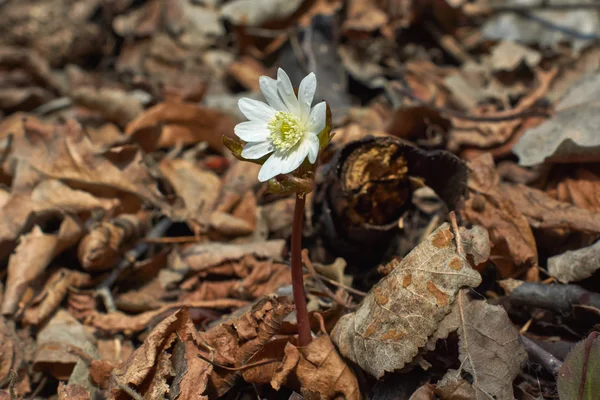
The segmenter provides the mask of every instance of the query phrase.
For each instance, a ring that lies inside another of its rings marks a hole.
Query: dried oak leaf
[[[437,328],[438,323],[450,312],[459,290],[463,287],[475,287],[482,281],[479,273],[473,269],[465,257],[470,255],[479,260],[488,258],[490,249],[486,231],[480,227],[461,231],[475,238],[480,237],[485,240],[461,240],[461,246],[467,254],[459,254],[457,247],[457,239],[449,224],[444,223],[414,249],[401,261],[392,261],[395,265],[392,271],[377,284],[371,290],[361,303],[356,312],[343,316],[332,331],[332,338],[344,356],[349,358],[370,374],[378,378],[382,377],[386,371],[392,372],[411,362]]]
[[[138,99],[132,94],[128,93],[123,90],[114,88],[104,88],[96,89],[88,87],[82,87],[74,90],[71,94],[74,103],[92,110],[100,112],[105,119],[115,123],[122,127],[126,126],[130,122],[143,112],[143,108]]]
[[[576,250],[566,252],[548,259],[548,271],[550,275],[556,278],[563,283],[568,283],[585,279],[593,275],[600,267],[600,240],[593,245]]]
[[[147,110],[128,124],[125,132],[127,136],[132,136],[148,151],[158,148],[170,147],[180,145],[194,144],[200,142],[207,142],[212,149],[223,150],[222,135],[233,136],[233,129],[235,122],[232,118],[221,112],[213,109],[201,107],[194,104],[182,103],[161,103]],[[154,137],[153,130],[160,127],[160,136],[151,143],[147,143],[149,133]]]
[[[571,399],[592,400],[596,400],[600,399],[600,391],[598,390],[600,371],[600,333],[596,332],[592,332],[586,339],[576,344],[565,360],[564,364],[559,371],[557,379],[558,389],[560,398],[566,400]]]
[[[513,196],[506,192],[504,185],[499,184],[500,179],[495,168],[492,156],[488,153],[475,158],[469,163],[470,173],[468,184],[470,195],[462,212],[467,219],[473,223],[481,225],[487,228],[494,247],[493,252],[497,254],[508,255],[510,262],[517,266],[531,267],[537,265],[538,258],[536,243],[531,228],[527,219],[513,201]],[[513,271],[512,265],[505,269],[500,266],[502,276],[509,276]]]
[[[469,300],[464,291],[461,291],[451,313],[444,318],[439,327],[430,340],[435,343],[434,339],[444,339],[451,331],[457,331],[459,336],[459,358],[463,370],[471,375],[473,388],[475,393],[475,399],[480,400],[493,398],[500,400],[514,400],[512,387],[513,381],[520,372],[523,365],[527,359],[527,355],[520,341],[518,330],[512,324],[505,310],[500,306],[495,306],[479,300],[473,301]],[[456,390],[465,384],[458,381],[452,385],[448,384],[456,377],[460,377],[460,372],[451,370],[446,375],[442,383],[444,387],[452,386]]]

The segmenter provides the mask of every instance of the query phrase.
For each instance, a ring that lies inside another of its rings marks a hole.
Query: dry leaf
[[[144,236],[148,228],[148,222],[150,216],[147,212],[137,214],[122,214],[115,218],[109,221],[101,223],[91,227],[89,232],[83,237],[79,244],[77,253],[79,261],[84,269],[90,271],[96,271],[109,269],[113,267],[118,263],[127,247],[132,245],[135,241]]]
[[[144,111],[139,100],[133,95],[122,90],[110,88],[102,88],[97,90],[92,88],[82,87],[74,90],[71,94],[74,103],[88,108],[92,110],[100,112],[106,120],[113,122],[123,127]]]
[[[58,398],[60,400],[91,400],[90,393],[86,389],[81,386],[75,384],[71,384],[65,385],[64,382],[60,382],[57,390]]]
[[[42,371],[51,375],[60,380],[67,380],[79,358],[79,357],[71,352],[71,346],[83,350],[86,344],[95,342],[93,336],[85,330],[84,326],[81,324],[65,310],[59,310],[39,332],[37,336],[38,348],[35,355],[34,364],[34,369],[38,371]]]
[[[57,233],[47,234],[43,232],[39,226],[35,226],[29,234],[21,236],[21,241],[9,261],[5,295],[2,304],[2,314],[7,315],[13,314],[16,310],[19,302],[26,289],[37,279],[41,276],[54,257],[77,242],[83,233],[83,228],[80,223],[66,215]]]
[[[130,334],[146,329],[151,323],[159,321],[170,315],[176,310],[185,307],[192,309],[233,309],[246,306],[248,302],[242,300],[222,298],[210,301],[180,302],[169,303],[156,310],[149,311],[133,316],[125,314],[119,311],[103,314],[95,312],[89,318],[89,323],[97,329],[109,334],[114,334],[124,332]]]
[[[481,281],[481,277],[469,264],[463,255],[457,253],[457,239],[446,222],[433,232],[426,240],[422,242],[400,262],[392,261],[395,265],[391,273],[374,286],[355,312],[341,318],[332,333],[332,338],[344,356],[349,358],[370,374],[379,378],[387,371],[391,372],[400,369],[414,358],[437,328],[438,323],[451,309],[460,288],[477,286]],[[477,258],[489,256],[489,243],[485,240],[473,242],[479,245],[477,249],[461,245],[467,253]],[[487,233],[480,227],[476,227],[469,231],[473,237],[487,238]]]
[[[501,184],[501,190],[511,199],[515,206],[527,219],[532,227],[540,229],[562,228],[570,230],[591,233],[600,233],[600,214],[595,212],[553,199],[543,191],[523,185]]]
[[[518,155],[520,165],[529,166],[540,164],[546,161],[553,162],[590,162],[599,161],[600,138],[594,128],[598,115],[598,93],[600,89],[600,74],[593,74],[583,78],[573,85],[569,91],[556,106],[554,115],[544,123],[525,132],[518,142],[513,148],[513,152]]]
[[[215,150],[221,150],[223,146],[221,140],[222,135],[232,136],[235,123],[230,117],[216,110],[185,103],[161,103],[147,110],[127,125],[125,133],[141,143],[148,139],[143,137],[159,126],[161,134],[154,145],[142,145],[146,150],[183,145],[206,142]]]
[[[518,128],[528,120],[521,118],[515,118],[500,122],[479,122],[458,118],[452,118],[453,129],[450,136],[448,146],[451,149],[456,149],[462,147],[473,147],[486,149],[506,143],[515,133]],[[535,89],[527,93],[519,102],[517,106],[510,110],[496,112],[487,105],[481,106],[471,112],[478,116],[501,116],[527,110],[533,107],[536,102],[540,100],[547,94],[550,85],[557,73],[558,69],[553,69],[549,71],[538,70],[536,75],[539,82]]]
[[[304,2],[300,0],[235,0],[226,4],[221,10],[221,15],[230,22],[235,25],[251,27],[258,27],[270,21],[284,20],[292,15],[300,6]]]
[[[140,199],[160,207],[163,203],[162,196],[157,190],[155,182],[144,163],[142,154],[138,147],[130,146],[115,147],[100,154],[86,135],[79,124],[73,120],[68,120],[65,125],[48,127],[28,120],[24,122],[26,140],[23,145],[15,149],[14,157],[49,177],[76,183],[80,186],[86,186],[93,193],[101,189],[114,192],[115,190],[136,196]]]
[[[548,258],[548,273],[563,283],[567,283],[579,281],[591,277],[600,267],[600,241],[592,245],[587,247],[572,251],[566,251],[565,253]]]
[[[443,339],[452,331],[457,330],[459,337],[459,358],[463,369],[473,377],[472,387],[475,391],[475,399],[480,400],[492,398],[500,400],[513,400],[512,388],[513,382],[527,359],[527,355],[521,344],[518,331],[512,324],[505,310],[500,306],[494,306],[479,300],[472,301],[468,299],[464,291],[461,291],[451,313],[440,323],[440,327],[430,340],[435,339]],[[446,375],[441,386],[448,390],[449,385],[453,387],[454,392],[465,384],[459,381],[450,385],[451,376],[460,377],[459,372],[450,370]]]
[[[362,399],[356,377],[352,371],[337,352],[329,336],[324,331],[321,336],[314,340],[307,346],[303,348],[299,348],[288,342],[284,351],[284,358],[271,380],[271,386],[277,390],[285,384],[287,380],[293,381],[297,379],[300,384],[300,391],[305,399],[329,399],[341,396],[348,400]]]
[[[230,244],[217,242],[202,244],[195,244],[187,247],[179,253],[179,257],[188,268],[193,271],[204,270],[222,263],[233,260],[239,260],[244,256],[250,254],[260,258],[280,259],[285,244],[285,240],[269,240],[271,241],[257,242],[246,244]]]
[[[91,284],[92,280],[89,275],[73,270],[61,269],[48,279],[42,292],[35,298],[32,301],[25,310],[22,319],[24,324],[38,325],[43,322],[56,310],[71,288],[78,289]]]
[[[465,217],[473,223],[482,225],[487,228],[494,247],[493,253],[503,255],[507,254],[511,264],[507,269],[500,265],[501,275],[506,277],[514,272],[513,264],[519,267],[529,267],[537,265],[537,249],[534,236],[527,220],[519,207],[514,204],[514,198],[506,192],[504,186],[500,184],[498,175],[494,167],[494,162],[491,154],[485,154],[469,162],[471,172],[468,183],[470,194],[463,211]]]

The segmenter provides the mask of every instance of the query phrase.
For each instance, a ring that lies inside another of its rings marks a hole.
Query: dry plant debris
[[[0,2],[0,329],[0,399],[376,399],[403,398],[415,400],[546,399],[597,400],[600,317],[600,143],[597,131],[600,77],[600,7],[592,1],[381,0],[25,0]],[[227,151],[236,138],[234,127],[246,119],[237,105],[241,98],[262,100],[260,76],[276,78],[281,67],[296,87],[312,71],[318,81],[313,104],[327,102],[326,127],[332,138],[320,151],[315,169],[304,177],[280,176],[269,184],[257,181],[260,165],[241,161]],[[301,230],[303,275],[312,342],[304,347],[296,332],[308,320],[294,309],[290,261],[295,198],[287,193],[296,188],[309,188]]]

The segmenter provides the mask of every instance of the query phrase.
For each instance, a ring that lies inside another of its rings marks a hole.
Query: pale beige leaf
[[[470,301],[462,290],[452,311],[442,322],[440,326],[444,333],[435,332],[434,336],[441,339],[447,336],[450,331],[457,330],[459,337],[459,358],[463,370],[472,376],[472,386],[477,400],[491,399],[504,400],[514,400],[512,385],[527,358],[527,354],[520,342],[518,330],[514,327],[504,309],[500,306],[489,305],[486,301],[478,300]],[[459,391],[466,393],[470,392],[464,382],[460,382],[460,373],[451,369],[438,384],[452,393]]]
[[[341,318],[332,333],[332,337],[342,354],[358,364],[362,368],[379,379],[386,372],[400,369],[414,358],[437,328],[438,324],[451,310],[457,294],[461,287],[475,287],[480,283],[481,277],[469,264],[465,257],[458,254],[455,236],[449,224],[445,223],[414,249],[384,278],[372,289],[356,311]],[[490,248],[487,240],[474,240],[470,241],[483,247],[475,249],[473,245],[465,249],[472,255],[480,258],[489,255]],[[478,234],[487,236],[486,230],[481,230]]]
[[[550,275],[556,278],[563,283],[567,283],[575,281],[580,281],[593,275],[600,267],[600,240],[593,245],[572,251],[566,251],[565,253],[552,257],[548,258],[548,271]]]

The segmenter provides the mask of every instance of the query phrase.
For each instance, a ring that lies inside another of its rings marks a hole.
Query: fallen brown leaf
[[[463,211],[465,218],[474,223],[479,224],[488,229],[490,237],[494,246],[493,253],[508,259],[509,265],[499,264],[501,275],[506,277],[514,273],[514,267],[525,268],[536,266],[538,257],[536,243],[528,221],[514,202],[514,197],[507,193],[504,186],[500,184],[498,175],[494,167],[493,158],[487,153],[471,161],[469,165],[471,172],[468,183],[470,194]]]
[[[57,391],[59,400],[91,400],[89,392],[84,388],[78,385],[74,384],[70,384],[66,385],[62,382],[60,382]]]
[[[38,333],[37,338],[38,347],[36,351],[33,367],[37,371],[42,371],[51,375],[60,380],[67,380],[80,357],[72,353],[71,348],[74,347],[83,350],[87,343],[93,343],[95,338],[72,316],[66,310],[59,310]]]
[[[457,246],[458,239],[448,223],[444,223],[399,262],[395,261],[393,270],[376,285],[363,300],[356,311],[341,318],[332,332],[332,338],[340,350],[341,354],[355,362],[371,375],[380,378],[387,371],[391,372],[400,369],[414,358],[437,328],[437,324],[450,312],[457,295],[461,287],[476,287],[481,281],[479,274],[470,266],[460,248],[478,259],[489,257],[489,244],[487,240],[473,241],[474,247],[466,246],[462,243]],[[486,239],[488,233],[479,226],[462,232]]]
[[[230,117],[216,110],[201,107],[193,104],[179,103],[161,103],[147,110],[129,124],[126,129],[126,134],[133,137],[138,141],[144,141],[146,132],[157,126],[162,127],[160,136],[154,146],[144,146],[148,151],[156,148],[171,147],[175,145],[184,145],[206,141],[214,150],[223,150],[221,139],[222,135],[232,136],[235,123]]]

